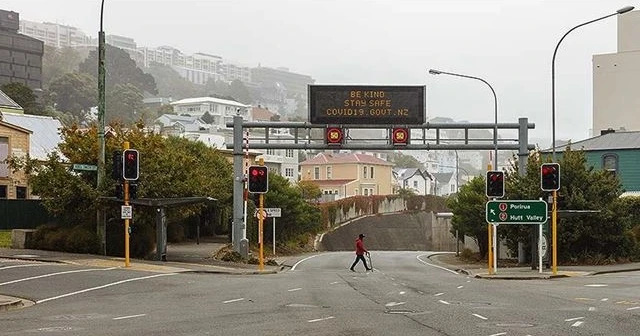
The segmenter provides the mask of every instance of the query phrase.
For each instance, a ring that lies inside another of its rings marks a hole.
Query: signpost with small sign
[[[281,208],[264,208],[263,207],[262,212],[263,219],[269,217],[273,219],[273,233],[272,237],[273,241],[273,254],[275,255],[276,252],[275,247],[275,238],[276,234],[275,230],[276,226],[276,222],[275,219],[281,217]],[[258,209],[256,209],[254,215],[257,219],[259,215]]]

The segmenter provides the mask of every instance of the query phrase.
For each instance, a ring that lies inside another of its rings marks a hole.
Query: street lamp
[[[555,132],[556,128],[555,123],[555,61],[557,52],[560,45],[566,36],[574,30],[578,28],[586,25],[592,23],[617,15],[626,13],[631,11],[635,8],[632,6],[627,6],[618,10],[614,13],[580,24],[572,28],[564,34],[558,42],[554,50],[552,61],[552,70],[551,74],[552,84],[551,82],[552,90],[552,158],[555,163],[556,161],[556,141]]]
[[[448,72],[433,69],[429,69],[429,74],[434,75],[438,75],[442,74],[472,79],[478,80],[484,83],[491,89],[494,99],[494,148],[493,169],[498,170],[497,159],[498,152],[497,135],[497,122],[498,124],[497,118],[498,112],[497,101],[497,97],[495,91],[491,85],[485,80],[481,78],[472,76],[454,73]]]
[[[100,18],[100,30],[98,34],[98,126],[98,140],[99,144],[98,159],[97,184],[98,191],[103,182],[105,174],[105,35],[103,29],[103,18],[104,0],[101,1]],[[105,212],[102,210],[98,210],[97,217],[97,230],[100,241],[101,249],[102,254],[106,254],[106,230],[103,213]]]

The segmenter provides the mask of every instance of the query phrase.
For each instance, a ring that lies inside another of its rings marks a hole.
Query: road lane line
[[[440,296],[446,294],[442,292],[438,293],[433,295],[437,297],[438,296]]]
[[[291,269],[292,271],[296,269],[297,266],[303,262],[315,257],[319,256],[319,254],[315,255],[314,255],[304,258],[293,265]]]
[[[164,276],[176,275],[179,273],[166,273],[164,274],[157,274],[149,276],[134,278],[123,280],[111,283],[100,286],[89,288],[78,291],[65,294],[49,298],[36,301],[36,304],[38,304],[71,296],[84,293],[91,291],[102,289],[130,282],[149,279]]]
[[[316,322],[332,319],[336,318],[334,316],[330,316],[328,317],[323,318],[308,320],[307,322],[311,323]]]
[[[596,307],[589,307],[588,311],[595,311],[596,309]]]
[[[145,316],[147,315],[145,314],[136,314],[138,315],[134,315],[118,317],[113,318],[113,320],[120,320],[134,318]]]
[[[461,289],[465,287],[461,285],[457,287],[457,289]]]
[[[45,264],[22,264],[20,265],[14,265],[10,266],[0,267],[0,270],[10,269],[13,268],[30,267],[35,266],[41,266]]]
[[[489,335],[490,336],[500,336],[508,334],[505,332],[500,332],[502,333],[498,333]]]
[[[439,302],[447,305],[450,305],[450,303],[446,301],[442,300],[439,300]]]
[[[576,322],[570,326],[574,327],[578,327],[585,322],[582,321],[578,321]]]
[[[609,285],[605,284],[588,284],[583,286],[587,287],[606,287]]]
[[[565,322],[570,322],[582,319],[584,319],[584,317],[577,317],[573,318],[565,319]]]
[[[640,306],[635,306],[637,307],[632,307],[625,309],[628,311],[639,309],[640,309]]]
[[[471,314],[474,316],[483,320],[488,320],[488,318],[478,314],[473,313],[475,314]]]
[[[333,281],[335,282],[331,282],[330,285],[332,285],[340,283],[340,281]]]
[[[292,288],[294,289],[289,289],[288,292],[292,292],[302,290],[302,288]]]
[[[87,272],[93,271],[112,270],[118,268],[116,267],[110,267],[112,268],[90,269],[85,269],[79,270],[67,271],[52,273],[36,276],[25,278],[15,280],[2,283],[0,283],[0,286],[16,283],[32,280],[49,277],[59,275],[70,274],[74,273]]]
[[[608,298],[602,298],[604,299],[599,300],[603,302],[610,300]]]
[[[400,290],[399,295],[403,295],[407,293],[405,291],[401,291]]]
[[[222,302],[225,304],[230,303],[237,302],[245,300],[245,298],[237,298],[239,299],[235,299],[224,301]]]
[[[427,255],[425,254],[424,254],[416,257],[418,261],[419,261],[424,264],[449,272],[450,272],[457,275],[458,273],[454,271],[441,266],[429,263],[419,258]]]
[[[390,307],[406,304],[406,302],[390,302],[384,305],[387,307]]]

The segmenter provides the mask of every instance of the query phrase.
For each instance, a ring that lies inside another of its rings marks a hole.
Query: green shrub
[[[66,252],[95,254],[99,252],[99,239],[96,233],[88,230],[80,226],[76,226],[70,230],[66,236],[66,244],[65,248]]]

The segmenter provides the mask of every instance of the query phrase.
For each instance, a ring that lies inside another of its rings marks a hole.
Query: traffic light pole
[[[125,251],[124,250],[125,256],[125,267],[130,267],[129,251],[130,247],[130,243],[129,226],[130,226],[129,219],[124,219],[124,223]],[[125,179],[123,183],[124,201],[124,205],[127,206],[129,205],[129,181]],[[130,149],[129,142],[125,141],[123,145],[123,150]]]
[[[259,223],[259,269],[260,271],[264,270],[264,249],[263,251],[264,243],[264,237],[263,233],[264,223],[264,194],[259,194],[259,209],[258,213]]]
[[[557,275],[557,190],[553,190],[552,211],[552,247],[552,271],[553,275]]]

